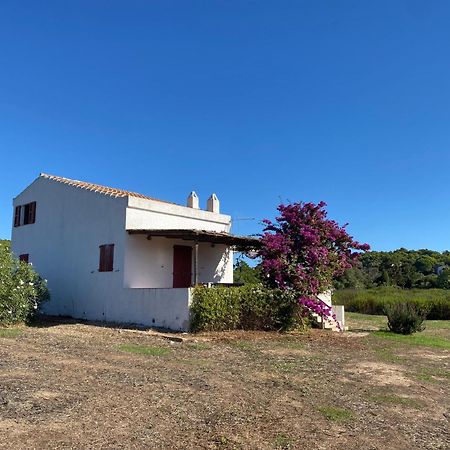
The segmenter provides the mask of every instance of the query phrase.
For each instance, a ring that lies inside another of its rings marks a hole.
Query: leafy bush
[[[193,301],[191,305],[191,331],[216,331],[237,329],[256,330],[288,330],[304,324],[305,320],[301,317],[298,302],[292,292],[266,288],[259,284],[236,287],[213,287],[209,288],[200,286],[195,288],[193,294]]]
[[[333,304],[344,305],[346,310],[352,312],[357,312],[365,314],[374,314],[383,315],[385,310],[385,305],[399,303],[410,302],[427,311],[426,318],[430,320],[450,320],[450,291],[438,289],[403,289],[395,287],[380,287],[376,288],[362,290],[350,289],[338,290],[333,293]]]
[[[38,309],[41,303],[49,298],[46,282],[39,277],[30,264],[18,261],[11,253],[8,241],[0,241],[0,325],[6,325],[26,321],[30,319]]]
[[[415,304],[410,302],[403,302],[385,306],[385,313],[388,319],[388,327],[393,333],[408,335],[417,332],[423,331],[425,327],[423,323],[427,312]]]

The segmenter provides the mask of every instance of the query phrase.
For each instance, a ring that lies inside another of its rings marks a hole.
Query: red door
[[[174,246],[173,263],[173,288],[179,288],[190,287],[192,278],[192,247],[186,246],[176,245]]]

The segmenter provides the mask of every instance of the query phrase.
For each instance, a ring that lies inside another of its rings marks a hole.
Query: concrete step
[[[316,320],[317,324],[322,325],[323,329],[328,329],[332,331],[337,331],[347,330],[348,328],[349,327],[345,327],[344,314],[344,308],[341,306],[334,306],[333,304],[333,311],[337,316],[337,318],[341,327],[341,330],[339,329],[337,325],[334,321],[330,322],[326,320],[324,321],[319,315],[315,314],[313,314],[313,318]]]

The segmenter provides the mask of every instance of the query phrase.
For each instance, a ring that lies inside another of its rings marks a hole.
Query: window
[[[35,223],[36,209],[36,202],[32,202],[25,205],[24,206],[24,214],[23,223],[24,225],[28,224],[32,224]]]
[[[19,260],[23,262],[29,263],[29,254],[23,254],[19,255]]]
[[[14,227],[18,227],[18,226],[30,224],[34,224],[36,219],[36,202],[32,202],[24,205],[20,205],[15,207],[14,218]]]
[[[106,244],[104,245],[100,245],[99,272],[108,272],[113,271],[114,249],[114,244]]]
[[[16,227],[20,226],[21,214],[21,206],[17,206],[15,207],[14,222],[14,227]]]

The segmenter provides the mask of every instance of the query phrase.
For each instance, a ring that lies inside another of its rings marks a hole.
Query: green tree
[[[46,286],[46,282],[40,278],[31,265],[20,261],[11,254],[9,241],[0,241],[0,324],[10,324],[29,320],[37,311],[41,303],[49,298],[49,294]]]
[[[438,288],[445,289],[450,289],[450,267],[446,269],[442,270],[440,274],[437,276],[436,285]]]
[[[354,267],[348,269],[340,276],[335,279],[333,285],[335,289],[345,289],[349,288],[362,289],[370,285],[370,281],[368,281],[366,274],[362,271],[361,267]]]
[[[438,263],[438,262],[434,257],[426,255],[422,255],[424,256],[419,256],[416,260],[414,264],[415,268],[420,272],[425,275],[429,275],[433,272],[434,268]]]
[[[397,286],[403,288],[427,288],[435,286],[437,276],[434,272],[438,266],[450,266],[450,253],[446,252],[440,253],[429,249],[411,250],[401,248],[397,250],[388,252],[368,252],[360,257],[361,264],[360,269],[365,277],[366,287],[373,287],[385,285]],[[351,282],[353,277],[349,275],[347,280]],[[359,280],[354,280],[357,284]]]
[[[261,282],[261,271],[259,265],[252,267],[246,262],[242,260],[238,260],[234,267],[234,283],[252,284],[256,284]]]

